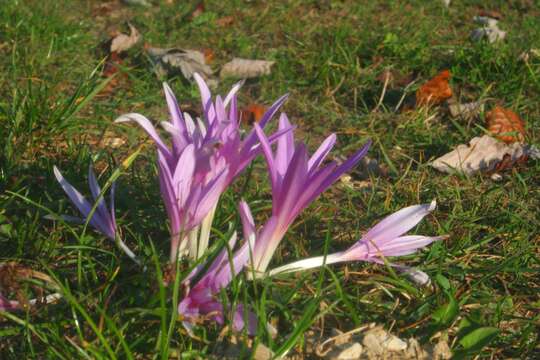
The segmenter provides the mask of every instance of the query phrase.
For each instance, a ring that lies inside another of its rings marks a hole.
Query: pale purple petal
[[[363,236],[362,241],[368,242],[372,241],[380,246],[398,237],[407,232],[415,226],[427,215],[436,208],[436,202],[434,201],[430,204],[416,205],[405,208],[398,211],[385,218],[371,229]]]
[[[94,172],[91,165],[89,165],[88,178],[89,187],[95,202],[97,200],[101,192],[101,189],[98,183]],[[103,196],[102,196],[98,203],[96,210],[100,215],[104,219],[109,218],[109,215]]]
[[[331,135],[327,137],[310,159],[308,163],[308,169],[312,172],[316,170],[321,164],[334,146],[337,138],[335,134],[331,134]]]
[[[278,191],[278,180],[277,169],[275,164],[273,155],[271,147],[266,136],[263,131],[259,125],[255,123],[254,126],[255,130],[260,142],[267,164],[272,186],[273,193]]]
[[[174,173],[173,178],[172,184],[177,187],[175,190],[177,194],[177,201],[179,202],[179,206],[183,206],[187,200],[191,189],[191,185],[196,164],[195,153],[195,149],[193,144],[189,144],[183,151],[179,159]]]
[[[402,256],[411,254],[435,241],[440,240],[445,238],[444,236],[430,237],[426,236],[414,235],[410,235],[408,236],[404,236],[398,237],[386,243],[379,247],[379,251],[386,257],[397,256]]]
[[[286,172],[289,164],[293,156],[295,150],[294,141],[294,135],[292,130],[287,132],[278,138],[277,142],[277,146],[276,157],[275,162],[278,173],[283,177]],[[282,113],[279,120],[279,130],[283,131],[292,127],[286,115]]]
[[[172,160],[172,155],[170,150],[161,139],[151,122],[147,118],[142,115],[135,113],[130,113],[121,116],[114,121],[117,123],[128,122],[133,121],[139,124],[147,133],[154,141],[159,150],[164,154],[168,161]]]
[[[60,185],[71,201],[77,208],[85,218],[91,213],[92,205],[63,177],[58,168],[55,165],[53,168],[54,174],[56,178]],[[95,212],[90,220],[90,224],[106,235],[108,235],[107,226],[106,220],[101,217],[99,213]]]
[[[181,110],[179,106],[176,98],[172,90],[166,82],[164,82],[163,87],[169,111],[171,116],[172,122],[174,126],[182,131],[184,128],[184,121]]]

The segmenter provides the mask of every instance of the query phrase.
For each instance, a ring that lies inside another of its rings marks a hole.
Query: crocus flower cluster
[[[293,127],[284,113],[280,114],[278,130],[268,137],[263,129],[286,100],[286,95],[277,100],[248,134],[243,137],[240,129],[236,95],[242,84],[237,83],[223,100],[219,95],[213,101],[210,91],[202,78],[197,73],[194,77],[200,90],[202,102],[202,117],[195,119],[182,112],[171,89],[164,83],[164,91],[171,119],[160,124],[170,136],[170,146],[164,142],[150,121],[142,115],[134,113],[121,116],[116,122],[136,122],[147,132],[156,145],[160,190],[169,221],[171,242],[170,261],[175,263],[181,255],[198,260],[207,248],[213,217],[221,194],[258,154],[264,154],[271,185],[272,197],[272,211],[267,221],[258,229],[247,203],[241,200],[239,208],[244,240],[236,250],[236,232],[213,260],[197,267],[182,281],[183,295],[177,309],[185,327],[190,331],[195,324],[203,320],[214,320],[222,325],[229,316],[235,331],[245,329],[252,335],[257,328],[257,320],[253,313],[241,305],[223,305],[219,296],[244,269],[249,279],[308,269],[341,262],[360,261],[387,263],[385,258],[410,254],[441,238],[416,235],[404,235],[435,209],[435,203],[407,207],[387,217],[368,231],[346,251],[300,260],[268,271],[272,257],[289,228],[302,211],[344,174],[355,166],[369,150],[369,142],[341,163],[326,160],[336,141],[336,134],[329,135],[310,157],[304,142],[295,141]],[[111,211],[102,199],[97,200],[101,192],[94,174],[90,168],[89,177],[90,192],[99,203],[88,223],[109,238],[115,240],[130,257],[135,258],[117,234],[113,200],[114,186],[111,191]],[[54,172],[63,189],[85,218],[90,216],[91,204],[61,176],[55,167]],[[0,296],[0,309],[10,307],[10,302]],[[413,270],[390,263],[399,270]]]
[[[199,258],[207,248],[210,229],[216,205],[221,195],[234,179],[253,159],[260,151],[256,136],[253,132],[241,140],[236,94],[242,83],[235,85],[224,100],[218,95],[213,103],[211,94],[205,82],[199,75],[195,74],[195,78],[200,90],[203,109],[203,117],[194,121],[188,113],[183,114],[171,89],[164,83],[164,90],[171,118],[171,122],[161,122],[162,127],[171,135],[172,148],[168,147],[160,137],[150,121],[142,115],[133,113],[121,116],[116,122],[134,121],[139,124],[154,141],[157,147],[160,190],[168,216],[170,225],[171,245],[170,258],[172,263],[181,255],[186,254],[195,259]],[[260,126],[264,127],[287,98],[283,96],[272,105],[260,121]],[[277,133],[271,138],[275,139],[281,134]]]

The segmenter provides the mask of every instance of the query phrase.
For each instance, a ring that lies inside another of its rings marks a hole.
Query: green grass
[[[160,120],[167,115],[160,84],[141,48],[131,50],[123,70],[129,79],[109,96],[95,96],[105,81],[98,75],[104,60],[98,49],[108,27],[129,20],[142,32],[147,43],[160,47],[211,48],[215,54],[214,69],[234,57],[276,60],[272,75],[246,82],[239,95],[242,106],[252,102],[269,104],[287,91],[291,95],[284,109],[312,149],[331,131],[339,135],[337,155],[347,155],[370,138],[375,141],[369,155],[390,168],[390,177],[370,179],[368,190],[353,190],[337,183],[297,219],[273,259],[275,265],[306,256],[344,249],[379,219],[403,207],[437,198],[438,210],[418,227],[417,234],[449,234],[449,238],[398,262],[418,266],[433,278],[432,288],[417,288],[385,267],[367,264],[350,264],[253,283],[240,277],[223,296],[230,301],[245,302],[276,326],[279,336],[273,339],[262,327],[257,339],[279,353],[303,348],[303,332],[311,327],[328,334],[335,326],[345,331],[370,322],[377,322],[401,336],[414,336],[428,343],[436,335],[447,337],[457,355],[490,358],[533,358],[539,356],[540,290],[538,282],[540,231],[540,162],[530,160],[526,166],[506,171],[502,181],[495,182],[485,175],[469,177],[441,174],[428,166],[428,161],[483,133],[483,118],[471,123],[451,119],[444,112],[428,127],[424,122],[434,111],[393,112],[401,91],[392,88],[376,112],[383,85],[377,78],[389,67],[417,81],[410,91],[443,69],[451,69],[453,90],[462,101],[488,98],[488,110],[497,102],[518,112],[527,124],[528,143],[538,144],[540,109],[540,59],[531,57],[527,64],[517,59],[523,51],[540,47],[539,9],[530,1],[491,1],[490,6],[505,15],[499,26],[509,34],[504,42],[494,45],[470,43],[467,36],[475,26],[471,19],[486,3],[482,1],[456,1],[446,10],[439,1],[297,1],[283,2],[207,1],[204,15],[190,20],[193,2],[147,8],[125,7],[119,19],[92,14],[99,1],[24,1],[6,0],[0,8],[0,262],[15,261],[56,278],[63,289],[64,301],[34,311],[0,315],[0,358],[162,358],[182,353],[182,358],[203,358],[216,349],[220,327],[211,324],[195,328],[196,339],[190,338],[175,317],[172,288],[165,288],[160,281],[168,250],[166,215],[160,201],[152,146],[147,146],[118,180],[117,213],[125,239],[148,266],[144,272],[125,257],[108,240],[83,226],[45,221],[46,213],[73,213],[51,171],[57,164],[69,180],[85,189],[87,165],[93,160],[105,181],[145,139],[138,128],[112,124],[116,117],[127,112],[139,112]],[[229,222],[238,223],[235,206],[241,195],[249,202],[259,223],[269,214],[270,196],[263,164],[259,158],[250,177],[241,177],[221,200],[213,231],[214,244],[224,242]],[[200,107],[196,87],[177,77],[169,80],[182,106]],[[128,140],[120,149],[112,149],[102,142],[104,134]],[[234,24],[221,28],[215,21],[225,16],[234,16]],[[217,93],[226,93],[233,80],[222,81]]]

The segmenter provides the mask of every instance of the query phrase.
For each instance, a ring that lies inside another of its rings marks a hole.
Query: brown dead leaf
[[[480,172],[490,172],[500,169],[505,169],[530,157],[535,159],[540,157],[539,150],[532,146],[515,142],[509,145],[505,144],[490,136],[484,135],[485,136],[473,138],[468,145],[460,144],[454,150],[435,160],[430,165],[440,171],[448,173],[459,172],[470,175]]]
[[[218,25],[220,27],[227,27],[233,24],[235,20],[233,16],[226,16],[216,20],[216,25]]]
[[[452,91],[450,87],[448,82],[451,76],[450,71],[448,70],[444,70],[420,87],[416,93],[416,105],[419,106],[430,105],[434,105],[439,104],[452,96]]]
[[[217,86],[217,80],[212,77],[213,71],[206,63],[205,54],[199,51],[186,49],[174,48],[165,49],[152,47],[146,44],[145,49],[152,60],[154,64],[154,71],[158,77],[164,77],[171,76],[179,72],[189,81],[193,80],[194,73],[197,73],[203,77],[211,88]]]
[[[508,144],[516,142],[523,142],[526,134],[524,121],[514,112],[508,109],[503,108],[499,106],[494,106],[496,107],[486,115],[486,119],[488,131],[500,140]]]
[[[250,104],[240,110],[241,121],[251,126],[254,123],[260,121],[267,110],[267,107],[259,104]]]
[[[255,60],[238,58],[234,58],[233,60],[225,64],[222,68],[220,74],[222,78],[226,77],[245,78],[253,78],[261,76],[270,74],[271,68],[275,62],[273,61],[259,60]]]
[[[110,53],[120,53],[124,52],[128,50],[137,44],[142,38],[141,34],[139,32],[132,24],[128,23],[130,31],[129,35],[122,33],[118,33],[114,34],[114,36],[111,41],[110,48]]]

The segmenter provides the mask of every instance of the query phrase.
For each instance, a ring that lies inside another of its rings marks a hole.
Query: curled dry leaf
[[[509,145],[503,143],[488,135],[480,137],[476,137],[471,140],[469,146],[462,144],[457,146],[456,149],[432,162],[430,165],[440,171],[448,173],[459,172],[470,175],[480,172],[487,172],[497,170],[497,165],[504,161],[509,164],[514,164],[524,157],[536,157],[538,151],[535,147],[524,144],[516,143]]]
[[[272,65],[274,65],[275,61],[258,60],[254,60],[238,58],[234,58],[233,60],[225,64],[222,68],[220,74],[222,78],[226,77],[245,78],[252,78],[270,74]]]
[[[198,73],[206,80],[210,87],[214,87],[217,86],[217,81],[212,78],[213,71],[206,63],[205,54],[199,51],[186,49],[174,48],[165,49],[148,46],[145,46],[147,52],[154,64],[154,71],[158,77],[164,77],[171,76],[177,73],[181,73],[187,80],[192,81],[194,73]]]
[[[251,126],[254,122],[259,122],[262,118],[267,109],[264,105],[256,104],[251,104],[241,109],[241,121]]]
[[[139,32],[132,24],[128,23],[130,31],[129,35],[122,33],[118,33],[112,38],[110,48],[110,53],[120,53],[124,52],[128,50],[138,43],[142,38],[141,34]]]
[[[449,85],[449,80],[451,75],[449,70],[444,70],[438,74],[438,75],[431,79],[419,88],[416,93],[416,105],[419,106],[438,104],[451,97],[452,95],[452,91]]]
[[[524,121],[514,112],[508,109],[503,108],[499,106],[494,106],[496,107],[486,115],[486,119],[488,131],[500,140],[508,144],[516,142],[524,142],[526,133]]]
[[[449,109],[451,116],[455,118],[457,117],[461,117],[465,119],[471,119],[477,117],[480,113],[484,111],[484,103],[481,101],[475,101],[477,102],[463,103],[463,104],[455,102],[449,102]]]

